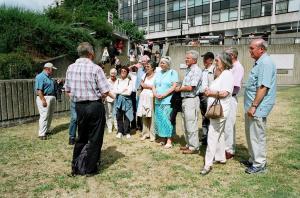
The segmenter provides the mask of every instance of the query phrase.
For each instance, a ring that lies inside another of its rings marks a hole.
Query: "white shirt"
[[[215,66],[213,63],[208,69],[204,68],[202,74],[202,83],[200,93],[203,93],[204,92],[207,87],[208,89],[210,85],[214,79],[214,72]]]
[[[129,72],[129,76],[131,80],[133,85],[137,84],[136,83],[137,75],[136,77],[136,72]],[[136,86],[133,86],[133,90],[131,91],[136,92],[137,91],[135,87]]]
[[[108,82],[110,86],[110,90],[113,94],[114,92],[114,85],[116,81],[112,81],[109,77],[108,79]],[[109,96],[107,96],[106,99],[107,102],[111,103],[115,100]]]
[[[118,94],[125,96],[130,96],[132,92],[132,86],[133,88],[132,80],[129,80],[129,78],[125,78],[124,81],[122,78],[118,78],[115,83],[114,86],[114,91],[117,95]]]
[[[233,77],[232,72],[228,70],[224,70],[220,75],[220,76],[213,81],[210,86],[209,89],[213,91],[225,91],[229,92],[229,95],[227,97],[223,98],[220,99],[221,104],[223,109],[224,117],[226,118],[228,115],[230,109],[231,97],[233,90],[233,81],[234,81]],[[209,108],[215,99],[214,97],[208,97],[208,108]]]

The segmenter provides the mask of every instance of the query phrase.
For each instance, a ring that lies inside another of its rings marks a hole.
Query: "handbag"
[[[205,115],[206,118],[216,119],[218,118],[222,118],[224,117],[222,105],[221,105],[219,97],[218,99],[217,97],[208,109]]]

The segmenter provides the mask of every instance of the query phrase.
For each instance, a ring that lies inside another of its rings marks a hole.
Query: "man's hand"
[[[42,103],[43,107],[47,107],[47,103],[45,98],[43,101],[42,99]]]
[[[250,117],[254,117],[254,115],[256,111],[256,107],[251,106],[248,110],[247,113],[248,116]]]
[[[180,92],[180,86],[176,86],[174,90],[176,92]]]

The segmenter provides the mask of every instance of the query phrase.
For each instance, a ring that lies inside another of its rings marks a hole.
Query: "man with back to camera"
[[[276,93],[276,69],[275,65],[266,51],[268,46],[266,42],[262,39],[255,39],[250,42],[249,49],[251,56],[255,61],[255,63],[249,74],[248,82],[247,82],[244,95],[245,123],[245,128],[248,150],[250,156],[249,160],[240,162],[247,167],[245,172],[249,174],[262,173],[266,171],[266,125],[267,117],[271,111],[275,103]]]
[[[110,86],[101,67],[93,63],[93,60],[95,56],[93,48],[87,41],[79,44],[77,50],[79,57],[76,62],[70,65],[66,73],[65,91],[71,95],[72,99],[76,103],[75,110],[76,108],[78,127],[78,138],[75,143],[72,162],[72,175],[92,175],[98,172],[97,165],[100,159],[101,149],[103,141],[104,129],[106,121],[105,116],[105,111],[102,99],[108,95],[110,90]]]
[[[40,115],[39,122],[39,138],[42,140],[46,140],[48,136],[46,136],[49,131],[52,119],[53,114],[55,109],[55,104],[56,100],[55,95],[56,90],[55,89],[55,83],[53,79],[51,77],[53,73],[53,70],[55,70],[58,68],[54,67],[52,63],[49,62],[44,65],[44,68],[42,72],[36,76],[35,81],[35,89],[37,96],[36,101],[38,109]]]

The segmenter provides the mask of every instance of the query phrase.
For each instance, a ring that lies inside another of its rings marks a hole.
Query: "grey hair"
[[[77,52],[79,57],[86,57],[90,54],[94,54],[93,46],[90,43],[86,42],[82,42],[82,44],[81,42],[77,48]]]
[[[113,67],[110,71],[110,74],[117,74],[117,70],[114,68]]]
[[[216,56],[221,60],[221,61],[224,66],[225,67],[223,68],[228,70],[232,68],[233,67],[232,64],[232,60],[230,56],[230,54],[229,54],[225,51],[222,52]]]
[[[198,60],[199,54],[196,50],[190,50],[185,53],[187,54],[191,54],[193,59],[196,60]]]
[[[228,48],[224,51],[226,52],[230,54],[232,54],[236,59],[238,56],[238,52],[237,48],[233,47],[229,47],[231,48]]]
[[[264,49],[266,52],[268,48],[268,43],[263,39],[259,38],[261,39],[255,39],[251,41],[252,42],[250,43],[255,42],[257,47]]]
[[[163,62],[167,64],[170,69],[171,65],[171,57],[167,56],[163,56],[160,60],[160,63]]]

